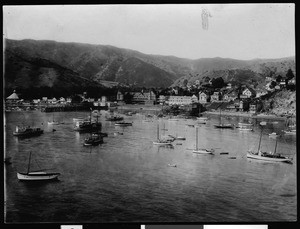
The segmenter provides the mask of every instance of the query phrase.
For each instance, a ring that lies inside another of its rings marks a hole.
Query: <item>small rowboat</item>
[[[213,154],[214,150],[210,149],[196,149],[192,151],[193,153],[200,154]]]
[[[132,123],[124,122],[119,122],[115,123],[115,126],[132,126]]]

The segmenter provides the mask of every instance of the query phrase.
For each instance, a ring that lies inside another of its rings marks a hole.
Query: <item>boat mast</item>
[[[263,128],[263,126],[261,132],[260,137],[258,149],[258,154],[260,150],[262,136]]]
[[[196,150],[198,150],[198,127],[196,127]]]
[[[157,126],[157,140],[159,140],[159,123]]]
[[[273,154],[276,154],[277,144],[278,140],[277,142],[277,138],[276,140],[274,152]]]
[[[29,174],[30,168],[31,154],[31,152],[30,152],[28,165],[27,174]]]

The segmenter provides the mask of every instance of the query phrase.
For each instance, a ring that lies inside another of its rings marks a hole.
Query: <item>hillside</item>
[[[96,45],[77,43],[67,43],[51,41],[21,40],[12,40],[6,39],[5,44],[5,86],[9,88],[14,87],[28,88],[33,86],[37,87],[41,87],[46,85],[50,87],[69,87],[93,84],[96,86],[102,82],[108,81],[125,84],[137,87],[157,87],[180,86],[185,78],[189,83],[193,83],[197,80],[203,81],[207,77],[211,78],[223,77],[225,81],[246,82],[256,81],[259,83],[263,81],[265,77],[280,74],[284,76],[287,70],[291,68],[295,74],[295,57],[276,59],[266,59],[240,60],[225,58],[203,58],[195,60],[180,58],[172,56],[150,55],[141,53],[137,51],[119,48],[107,45]]]

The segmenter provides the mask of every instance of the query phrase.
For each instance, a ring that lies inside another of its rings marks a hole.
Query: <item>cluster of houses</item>
[[[124,92],[118,91],[115,96],[102,96],[98,99],[91,98],[87,98],[87,91],[77,96],[80,103],[91,103],[96,107],[111,107],[128,103],[148,105],[160,104],[163,105],[175,105],[182,106],[191,105],[196,103],[201,104],[206,107],[214,108],[214,104],[219,103],[227,104],[223,109],[228,109],[242,111],[246,110],[255,113],[257,109],[257,104],[263,96],[269,93],[286,87],[287,81],[283,79],[274,86],[274,79],[270,77],[266,77],[266,85],[260,89],[251,87],[244,85],[238,89],[233,87],[229,82],[226,87],[209,90],[206,88],[199,88],[188,96],[181,93],[179,93],[179,87],[175,88],[170,88],[168,92],[149,90],[143,90],[136,92]],[[10,96],[6,98],[6,104],[9,106],[55,106],[59,105],[62,106],[66,106],[76,102],[70,97],[51,98],[43,97],[40,99],[34,99],[31,101],[25,101],[19,98],[15,90]],[[288,81],[289,84],[295,84],[295,77]],[[192,88],[188,87],[184,89],[190,93]]]

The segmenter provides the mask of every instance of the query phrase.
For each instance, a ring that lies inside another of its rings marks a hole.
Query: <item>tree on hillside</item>
[[[186,79],[184,79],[182,85],[182,87],[186,87],[188,82],[188,80]]]
[[[280,83],[282,79],[282,76],[280,75],[279,74],[276,78],[276,82]]]
[[[289,80],[293,78],[294,76],[294,75],[291,69],[288,69],[286,76],[287,80]]]
[[[225,83],[222,77],[218,77],[218,78],[212,80],[212,86],[215,88],[221,88],[225,86]]]

